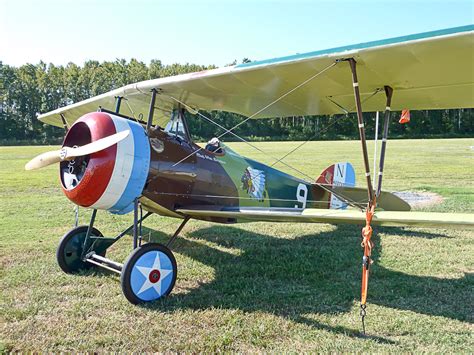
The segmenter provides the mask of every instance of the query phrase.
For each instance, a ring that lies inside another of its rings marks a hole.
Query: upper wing
[[[176,211],[184,215],[196,218],[205,218],[209,217],[226,218],[237,220],[258,221],[287,222],[320,223],[341,224],[339,223],[360,224],[365,224],[365,213],[357,210],[299,209],[259,208],[251,208],[221,209],[211,208],[205,209],[201,207],[199,209],[187,208],[183,208]],[[422,212],[376,211],[372,221],[373,225],[404,227],[408,226],[438,228],[474,229],[474,214],[444,213]]]
[[[62,127],[59,114],[63,113],[70,123],[85,113],[96,110],[100,106],[110,109],[114,107],[114,96],[123,96],[128,100],[122,104],[123,112],[136,117],[141,113],[146,118],[152,89],[159,90],[154,121],[159,122],[166,112],[177,106],[178,100],[197,110],[223,110],[250,116],[332,64],[338,59],[352,57],[356,59],[362,99],[366,98],[386,84],[394,89],[392,110],[417,109],[467,108],[474,106],[474,25],[460,27],[366,43],[274,59],[248,63],[206,71],[140,82],[110,92],[39,116],[41,121]],[[342,107],[348,111],[354,111],[354,102],[351,75],[348,62],[339,63],[261,112],[254,117],[275,117],[299,115],[315,115],[343,113]],[[385,106],[385,96],[381,93],[363,103],[363,111],[383,110]]]

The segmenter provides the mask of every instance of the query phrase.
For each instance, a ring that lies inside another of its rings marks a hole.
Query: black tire
[[[82,270],[87,270],[95,265],[82,261],[81,258],[85,237],[87,232],[88,226],[79,226],[72,229],[64,235],[59,243],[56,254],[58,264],[63,271],[70,274],[76,273]],[[91,236],[102,237],[104,236],[95,228],[91,228]],[[98,255],[105,256],[105,251]],[[91,243],[89,243],[86,248],[90,247]]]
[[[177,275],[177,266],[175,258],[173,254],[166,246],[156,243],[147,243],[132,252],[124,264],[121,275],[121,280],[122,290],[127,300],[133,304],[137,304],[147,302],[151,302],[168,295],[172,290],[175,284]],[[157,257],[159,265],[157,263]]]

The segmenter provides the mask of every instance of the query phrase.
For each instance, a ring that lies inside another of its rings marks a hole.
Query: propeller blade
[[[124,139],[130,134],[130,130],[126,130],[98,140],[80,147],[64,147],[60,150],[55,150],[40,154],[25,165],[25,170],[33,170],[48,166],[65,160],[73,160],[75,157],[87,155],[103,150],[119,142]]]
[[[30,161],[25,165],[25,170],[33,170],[41,168],[61,161],[61,157],[60,156],[61,150],[53,150],[55,151],[51,151],[43,153],[37,156]]]
[[[65,155],[61,160],[71,160],[75,157],[88,155],[105,149],[119,142],[124,139],[130,134],[130,130],[126,130],[101,139],[90,143],[80,147],[64,147],[63,150],[65,150]]]

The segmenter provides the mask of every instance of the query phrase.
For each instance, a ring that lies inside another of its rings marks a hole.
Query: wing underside
[[[350,69],[347,62],[335,62],[339,59],[351,57],[356,60],[362,98],[364,111],[368,112],[385,109],[385,98],[383,93],[374,94],[386,84],[394,89],[392,110],[411,109],[430,109],[469,108],[474,106],[474,24],[461,27],[343,47],[280,58],[243,64],[195,73],[150,80],[126,86],[102,95],[55,110],[39,116],[40,121],[62,127],[61,112],[70,124],[83,114],[96,110],[100,106],[113,110],[115,96],[124,96],[123,113],[135,117],[147,117],[152,88],[158,90],[154,122],[162,125],[170,110],[183,103],[194,110],[217,110],[233,112],[249,116],[254,114],[294,88],[299,88],[254,116],[256,118],[308,115],[329,115],[355,111]]]
[[[200,207],[199,209],[191,208],[182,208],[175,211],[191,218],[201,219],[210,217],[231,219],[237,221],[257,221],[280,222],[319,223],[340,224],[357,224],[361,225],[365,223],[365,213],[357,210],[301,209],[261,208],[204,208]],[[422,212],[377,211],[373,218],[372,224],[375,225],[397,227],[405,227],[409,226],[416,227],[441,228],[470,229],[474,229],[474,215],[470,214],[448,213]]]

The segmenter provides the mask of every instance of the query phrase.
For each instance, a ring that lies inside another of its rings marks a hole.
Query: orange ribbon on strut
[[[376,202],[375,201],[369,205],[366,211],[366,224],[362,231],[362,239],[361,245],[364,250],[363,263],[362,275],[361,298],[361,304],[364,305],[366,304],[367,294],[368,289],[369,269],[370,265],[372,262],[371,253],[373,246],[371,239],[373,230],[371,226],[372,219],[374,215]]]

